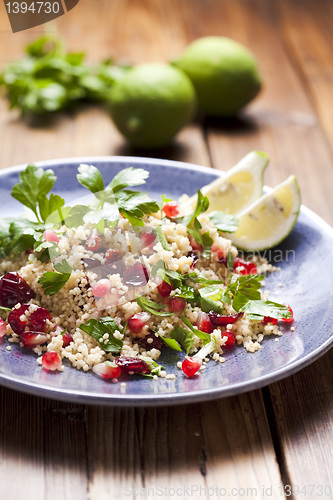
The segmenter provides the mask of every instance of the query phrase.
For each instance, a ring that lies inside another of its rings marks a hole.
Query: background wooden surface
[[[178,496],[196,498],[217,498],[228,495],[237,498],[332,498],[333,443],[332,434],[332,371],[333,351],[297,374],[263,389],[236,397],[195,405],[154,409],[115,409],[86,407],[41,399],[0,388],[0,498],[45,500],[62,499],[108,499]],[[180,52],[187,43],[200,36],[212,34],[229,36],[243,43],[255,52],[262,71],[266,89],[240,119],[227,123],[215,120],[198,121],[182,131],[173,146],[159,152],[143,153],[128,147],[113,126],[106,111],[97,107],[87,107],[73,114],[64,114],[46,124],[30,126],[7,108],[6,100],[0,100],[0,168],[51,158],[90,155],[149,155],[186,161],[226,170],[252,148],[270,153],[272,165],[267,173],[267,184],[275,185],[294,172],[300,181],[303,202],[332,224],[333,145],[333,3],[329,0],[167,0],[82,0],[72,12],[45,27],[45,31],[58,33],[65,37],[69,50],[86,50],[92,62],[114,55],[117,60],[128,60],[135,63],[146,61],[167,61]],[[42,32],[42,27],[12,35],[2,2],[0,8],[0,65],[21,56],[23,46]],[[295,486],[291,496],[287,485]]]

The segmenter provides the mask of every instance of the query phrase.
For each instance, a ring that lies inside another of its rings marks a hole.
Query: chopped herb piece
[[[155,228],[155,231],[157,235],[163,249],[167,251],[170,251],[170,248],[166,239],[163,233],[161,224]]]
[[[175,341],[179,342],[182,347],[186,352],[186,355],[188,355],[190,350],[192,347],[194,343],[194,334],[191,329],[190,331],[178,326],[176,326],[172,331],[170,335],[171,335],[172,339],[177,340]]]
[[[103,317],[98,321],[94,319],[90,319],[86,324],[81,324],[79,328],[88,334],[97,341],[100,347],[106,352],[120,353],[123,343],[123,341],[114,337],[114,333],[117,331],[121,332],[119,327],[112,317]],[[103,338],[105,334],[109,334],[107,338]]]
[[[226,232],[230,232],[231,233],[236,231],[238,227],[238,219],[234,216],[226,213],[222,211],[212,211],[208,216],[210,220],[216,228],[220,231]]]
[[[64,258],[61,263],[55,265],[54,268],[56,272],[46,272],[40,277],[38,281],[42,286],[46,295],[53,296],[66,284],[70,277],[73,269]]]
[[[168,312],[160,311],[168,306],[166,305],[159,304],[147,298],[142,296],[136,295],[136,300],[137,304],[141,307],[141,309],[153,315],[158,316],[170,316],[174,313]]]

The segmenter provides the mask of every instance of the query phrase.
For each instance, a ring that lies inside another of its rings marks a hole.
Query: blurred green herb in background
[[[80,101],[93,102],[103,102],[108,100],[112,86],[123,74],[127,67],[113,65],[112,60],[108,60],[100,64],[92,65],[85,64],[85,53],[66,53],[61,42],[53,37],[46,35],[27,45],[25,50],[27,55],[21,60],[9,64],[4,70],[0,78],[0,85],[5,86],[11,109],[19,108],[23,116],[29,113],[40,114],[56,112],[71,108]]]

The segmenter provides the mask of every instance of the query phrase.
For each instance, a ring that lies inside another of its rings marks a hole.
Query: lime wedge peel
[[[208,197],[210,205],[207,213],[217,210],[223,211],[229,214],[236,215],[245,209],[261,196],[263,191],[263,174],[269,162],[269,156],[263,152],[253,151],[249,153],[238,163],[226,173],[201,189],[201,192]],[[183,208],[186,214],[194,209],[197,201],[197,194],[196,194],[183,203]]]
[[[225,237],[231,239],[234,245],[238,248],[245,251],[260,251],[275,246],[287,237],[290,233],[295,225],[300,210],[301,202],[300,190],[295,176],[290,176],[287,180],[281,183],[268,193],[262,196],[239,214],[238,215],[239,226],[236,232],[232,234],[228,233],[223,234]]]

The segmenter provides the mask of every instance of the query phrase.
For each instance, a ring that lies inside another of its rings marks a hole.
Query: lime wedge
[[[262,195],[263,183],[263,173],[269,162],[269,158],[267,154],[256,151],[252,151],[245,156],[242,160],[227,172],[224,176],[220,177],[202,188],[201,192],[208,197],[210,205],[207,213],[217,210],[223,211],[229,214],[236,214],[247,207],[258,198]],[[197,200],[197,193],[182,205],[186,213],[194,210]]]
[[[224,235],[232,240],[233,244],[240,249],[248,251],[253,250],[258,251],[273,247],[289,235],[296,222],[300,208],[301,200],[299,187],[295,176],[290,176],[287,180],[277,186],[269,193],[264,195],[257,200],[249,207],[244,210],[238,215],[239,225],[237,231],[232,234],[228,233]]]

